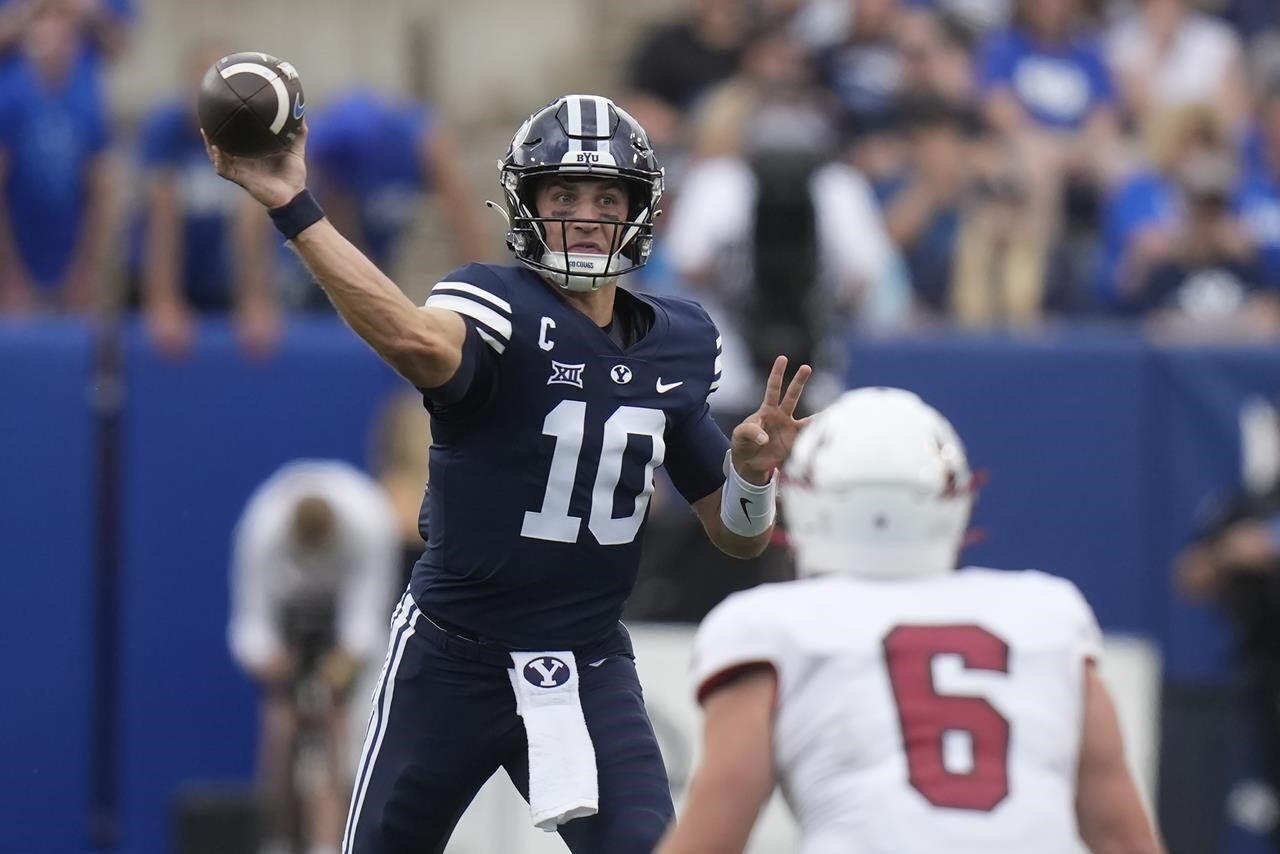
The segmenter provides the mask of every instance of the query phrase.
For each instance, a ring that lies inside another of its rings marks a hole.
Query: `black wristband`
[[[309,191],[304,188],[292,200],[281,206],[269,209],[269,215],[276,229],[288,240],[293,240],[304,230],[324,218],[324,212]]]

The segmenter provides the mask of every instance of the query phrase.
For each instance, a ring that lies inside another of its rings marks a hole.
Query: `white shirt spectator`
[[[723,382],[711,400],[712,406],[726,410],[755,408],[759,382],[749,367],[748,350],[727,309],[747,295],[751,282],[749,241],[754,228],[757,184],[749,164],[736,157],[720,157],[694,162],[686,175],[665,241],[673,266],[685,277],[701,280],[710,275],[710,287],[696,295],[721,330],[723,341]],[[814,171],[810,179],[818,246],[819,278],[838,300],[859,303],[858,320],[864,327],[882,329],[904,325],[910,312],[910,295],[901,260],[887,234],[869,184],[857,170],[845,163],[831,162]]]
[[[1106,59],[1112,70],[1125,77],[1138,77],[1147,80],[1150,106],[1157,108],[1175,108],[1192,104],[1213,102],[1233,67],[1240,63],[1243,54],[1241,42],[1229,25],[1200,13],[1187,12],[1167,48],[1162,53],[1146,17],[1139,11],[1122,18],[1111,27],[1105,38]]]
[[[354,658],[366,662],[382,652],[392,599],[399,575],[398,542],[390,503],[377,483],[352,466],[338,461],[308,460],[286,464],[255,491],[238,522],[234,536],[232,580],[232,612],[227,636],[233,657],[246,670],[258,669],[286,651],[282,640],[280,618],[283,606],[301,594],[333,594],[336,606],[336,639],[339,647]],[[334,525],[330,540],[319,553],[300,552],[292,543],[292,525],[298,502],[309,497],[323,498],[333,511]]]

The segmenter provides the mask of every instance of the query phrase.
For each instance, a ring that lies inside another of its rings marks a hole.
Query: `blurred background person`
[[[343,92],[309,116],[308,158],[314,169],[315,191],[331,221],[382,269],[395,269],[403,249],[403,238],[421,216],[425,197],[433,193],[450,232],[453,262],[459,264],[484,259],[487,246],[475,212],[478,208],[460,167],[461,152],[439,116],[424,103],[402,96],[390,96],[364,88]],[[289,299],[315,305],[329,305],[307,277],[303,294],[290,294]],[[292,259],[290,268],[299,269],[298,261]],[[295,258],[291,252],[282,253],[289,259]]]
[[[971,137],[977,117],[937,95],[920,95],[903,102],[899,108],[900,122],[907,145],[907,167],[899,177],[885,186],[880,195],[886,231],[902,254],[909,276],[917,315],[935,322],[943,321],[950,315],[950,298],[962,213],[972,169]]]
[[[134,0],[71,0],[67,3],[68,11],[74,16],[85,52],[96,69],[102,60],[111,61],[118,59],[128,48],[129,31],[135,17]],[[0,67],[12,59],[23,33],[47,0],[0,0]]]
[[[1214,110],[1220,123],[1235,137],[1242,133],[1250,112],[1249,91],[1241,39],[1227,23],[1196,10],[1190,0],[1139,0],[1127,4],[1131,9],[1108,28],[1104,43],[1107,62],[1114,76],[1122,110],[1139,130],[1156,115],[1171,109],[1200,104]]]
[[[1238,331],[1267,335],[1272,327],[1264,260],[1256,236],[1262,216],[1254,211],[1252,228],[1241,212],[1244,199],[1230,135],[1217,112],[1204,105],[1191,105],[1152,117],[1145,134],[1149,165],[1121,180],[1103,206],[1100,262],[1097,275],[1098,295],[1107,311],[1120,316],[1137,317],[1181,303],[1183,319],[1199,318],[1202,331],[1212,335],[1214,324],[1236,317]],[[1191,272],[1215,269],[1215,265],[1227,275],[1189,276]]]
[[[1260,84],[1252,140],[1242,159],[1243,176],[1236,200],[1239,211],[1258,249],[1263,280],[1270,286],[1280,288],[1280,72]]]
[[[908,82],[909,70],[920,74],[919,68],[908,69],[904,45],[912,39],[921,40],[928,35],[911,31],[898,0],[860,0],[851,3],[852,13],[844,38],[814,55],[812,59],[816,82],[830,98],[828,111],[838,121],[848,146],[848,154],[855,168],[879,191],[903,170],[906,153],[897,122],[899,100]]]
[[[154,108],[144,119],[138,143],[144,202],[133,228],[129,257],[131,302],[142,305],[144,319],[155,346],[168,357],[188,353],[198,331],[197,315],[231,313],[239,339],[249,353],[261,356],[270,350],[280,333],[278,301],[271,286],[272,254],[271,228],[263,211],[210,171],[194,108],[201,81],[208,68],[228,51],[220,44],[205,43],[186,52],[185,93]]]
[[[744,0],[693,0],[686,16],[654,25],[639,39],[626,72],[629,94],[625,101],[626,108],[647,130],[652,145],[663,154],[664,161],[669,161],[668,150],[679,143],[683,123],[700,98],[717,85],[735,73],[750,19],[749,11]]]
[[[1193,602],[1210,601],[1227,615],[1233,630],[1236,654],[1250,718],[1257,739],[1260,768],[1273,799],[1280,798],[1280,480],[1275,472],[1247,472],[1243,482],[1202,503],[1192,536],[1175,560],[1175,581],[1181,593]],[[1273,820],[1269,835],[1272,851],[1280,851],[1280,829]],[[1272,443],[1280,441],[1274,410],[1270,410]]]
[[[1042,325],[1050,313],[1072,309],[1077,298],[1059,244],[1047,243],[1033,207],[1031,166],[1020,149],[1008,139],[986,129],[978,134],[969,151],[972,172],[965,187],[952,261],[949,300],[953,321],[961,327],[1034,329]]]
[[[987,36],[979,49],[977,62],[981,109],[988,125],[1014,145],[1025,168],[1027,240],[1039,240],[1042,266],[1055,256],[1059,243],[1071,240],[1079,231],[1094,232],[1099,201],[1116,170],[1119,141],[1119,127],[1113,83],[1089,20],[1083,16],[1078,0],[1016,0],[1010,25]]]
[[[749,410],[751,390],[767,365],[771,348],[816,365],[807,396],[815,402],[830,394],[844,359],[836,338],[853,324],[872,331],[899,328],[909,317],[910,295],[900,259],[886,233],[872,190],[861,174],[840,157],[840,141],[822,91],[812,84],[800,43],[783,27],[761,25],[744,48],[742,70],[708,98],[697,120],[695,151],[701,156],[691,164],[668,231],[669,261],[717,323],[724,339],[724,359],[746,367],[712,397],[712,406]]]
[[[261,485],[250,498],[235,528],[228,641],[234,659],[261,691],[258,774],[264,824],[263,854],[296,850],[314,854],[338,852],[353,774],[346,702],[362,667],[377,660],[399,577],[398,540],[392,507],[378,484],[352,466],[338,461],[308,460],[287,464]],[[299,752],[304,744],[312,747],[299,770]],[[306,848],[293,848],[294,839],[306,839]]]
[[[22,35],[20,55],[0,78],[0,311],[21,313],[34,310],[89,311],[98,296],[107,248],[110,185],[107,151],[110,140],[110,125],[98,79],[93,73],[80,40],[76,7],[71,0],[43,0]]]
[[[1280,289],[1264,281],[1260,252],[1245,222],[1231,206],[1237,182],[1235,163],[1224,154],[1204,154],[1185,161],[1175,176],[1185,211],[1168,257],[1151,267],[1138,286],[1141,295],[1138,306],[1149,330],[1166,340],[1195,341],[1233,341],[1274,339],[1280,335]]]
[[[908,6],[898,17],[893,32],[902,67],[901,96],[936,96],[956,108],[971,106],[976,97],[973,61],[967,34],[959,23],[927,6]]]
[[[892,113],[906,78],[904,57],[900,42],[895,38],[902,10],[899,0],[856,0],[848,33],[843,42],[820,53],[814,59],[819,82],[831,91],[854,123],[874,124]]]

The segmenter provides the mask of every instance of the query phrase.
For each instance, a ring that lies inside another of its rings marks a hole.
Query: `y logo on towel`
[[[570,671],[567,665],[559,659],[551,656],[538,657],[528,662],[523,669],[524,678],[530,683],[538,687],[547,688],[556,687],[563,684],[569,679]]]

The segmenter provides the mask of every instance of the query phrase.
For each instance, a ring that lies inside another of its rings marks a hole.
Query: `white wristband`
[[[732,465],[731,452],[726,452],[724,464],[726,479],[722,492],[720,515],[726,530],[743,537],[755,537],[767,531],[775,521],[776,479],[772,474],[766,485],[753,484],[745,480]]]

